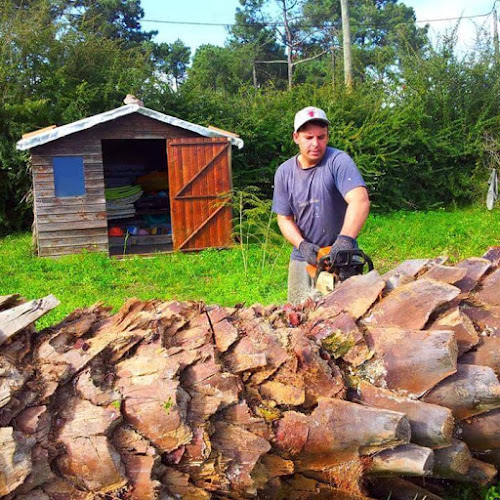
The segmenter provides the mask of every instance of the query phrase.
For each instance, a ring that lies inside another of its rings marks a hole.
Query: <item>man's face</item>
[[[328,128],[312,123],[306,123],[298,132],[294,132],[293,137],[294,141],[299,147],[301,158],[300,158],[302,166],[307,168],[318,164],[323,157],[326,151],[328,140]]]

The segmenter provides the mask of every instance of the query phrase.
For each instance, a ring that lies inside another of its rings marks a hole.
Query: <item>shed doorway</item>
[[[111,256],[140,255],[173,251],[172,236],[172,226],[170,208],[170,197],[168,181],[167,152],[166,139],[114,139],[112,140],[102,140],[102,149],[109,245],[109,252]]]

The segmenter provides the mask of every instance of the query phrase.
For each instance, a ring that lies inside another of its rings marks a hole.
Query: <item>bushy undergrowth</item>
[[[30,222],[29,190],[30,182],[26,161],[28,155],[15,152],[15,144],[23,132],[55,123],[62,124],[121,105],[124,93],[134,91],[143,98],[147,106],[204,125],[213,125],[239,133],[246,146],[233,154],[234,187],[242,189],[250,185],[257,185],[266,197],[271,197],[274,172],[279,164],[297,152],[291,135],[294,114],[299,108],[313,104],[325,109],[332,123],[330,144],[351,153],[367,180],[375,211],[427,210],[439,207],[462,206],[475,200],[485,191],[488,172],[484,156],[484,134],[499,140],[500,70],[491,53],[485,49],[468,58],[460,59],[455,55],[452,43],[414,55],[405,55],[393,73],[382,80],[368,74],[349,92],[341,85],[298,84],[290,91],[273,88],[271,83],[257,89],[241,83],[231,90],[202,88],[186,85],[176,92],[157,79],[144,50],[124,48],[118,41],[109,41],[89,35],[84,39],[70,37],[61,42],[47,27],[43,45],[28,48],[35,54],[42,48],[49,65],[40,65],[23,74],[27,81],[7,80],[1,89],[5,105],[0,111],[0,182],[3,188],[0,193],[0,234],[26,229]],[[6,62],[0,65],[0,74],[12,74],[21,62],[5,39],[0,48]],[[103,63],[81,67],[82,53]],[[26,25],[21,18],[11,29],[15,33]],[[26,43],[38,41],[25,35]],[[77,81],[73,76],[78,69]]]
[[[334,91],[328,86],[317,88],[311,85],[296,86],[291,92],[262,89],[245,88],[237,95],[223,95],[207,91],[199,101],[190,96],[189,119],[214,124],[238,132],[245,141],[245,148],[233,154],[233,168],[236,187],[258,185],[267,196],[271,196],[274,172],[279,164],[298,151],[291,137],[293,117],[298,109],[311,104],[324,108],[331,122],[330,145],[346,151],[355,159],[367,182],[376,210],[424,210],[470,203],[485,191],[488,174],[484,159],[484,133],[488,132],[496,137],[499,125],[496,86],[497,72],[486,67],[469,66],[466,62],[450,61],[449,69],[442,69],[442,59],[436,55],[429,61],[413,61],[416,66],[425,66],[426,79],[408,70],[399,84],[385,85],[368,81],[349,93],[341,88]],[[451,77],[446,71],[456,73]]]

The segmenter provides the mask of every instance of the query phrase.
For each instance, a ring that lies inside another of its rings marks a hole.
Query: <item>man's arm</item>
[[[284,237],[288,241],[294,246],[298,249],[300,244],[304,239],[300,231],[295,222],[294,216],[292,215],[288,216],[277,214],[277,219],[278,225]]]
[[[344,198],[347,203],[347,208],[342,228],[340,234],[356,239],[364,224],[369,214],[370,203],[366,187],[360,186],[349,191]]]

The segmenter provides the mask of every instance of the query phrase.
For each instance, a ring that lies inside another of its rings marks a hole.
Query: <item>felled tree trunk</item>
[[[487,484],[495,478],[497,460],[500,388],[496,373],[500,357],[495,315],[500,250],[492,249],[481,258],[472,258],[453,266],[444,265],[445,259],[410,260],[382,277],[375,271],[346,280],[324,299],[296,306],[208,307],[201,303],[129,300],[115,316],[101,305],[76,311],[55,327],[37,333],[31,323],[58,302],[52,298],[24,303],[16,296],[0,297],[0,442],[0,494],[9,499],[38,500],[83,499],[95,494],[128,499],[182,498],[197,499],[322,499],[415,498],[440,499],[425,488],[397,477],[443,478]]]
[[[386,450],[374,455],[370,464],[366,470],[367,475],[372,476],[426,476],[432,473],[434,465],[434,454],[431,449],[412,444],[405,444],[392,449]]]
[[[434,462],[433,475],[436,477],[447,478],[445,479],[466,475],[471,464],[472,458],[471,452],[464,442],[454,439],[449,446],[438,450],[434,450]]]
[[[387,409],[404,413],[407,417],[409,421],[411,429],[411,438],[413,442],[422,446],[436,449],[449,446],[451,444],[454,425],[454,419],[451,410],[442,406],[434,405],[417,400],[411,399],[388,390],[375,387],[365,381],[361,381],[358,385],[357,392],[357,398],[362,402],[375,407]]]

